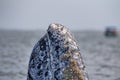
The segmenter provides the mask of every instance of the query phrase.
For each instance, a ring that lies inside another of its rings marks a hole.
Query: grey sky
[[[60,23],[68,27],[72,30],[78,30],[93,29],[102,30],[107,26],[111,25],[116,26],[119,28],[120,26],[120,0],[0,0],[0,28],[5,29],[25,29],[29,30],[34,29],[47,29],[48,25],[51,23]]]

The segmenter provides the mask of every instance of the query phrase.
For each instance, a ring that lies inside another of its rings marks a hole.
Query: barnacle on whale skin
[[[52,24],[50,24],[46,34],[38,41],[33,49],[30,59],[29,63],[28,70],[27,80],[88,80],[87,73],[85,71],[84,63],[83,63],[79,48],[78,47],[74,38],[71,34],[71,33],[67,28],[60,24],[54,23]]]

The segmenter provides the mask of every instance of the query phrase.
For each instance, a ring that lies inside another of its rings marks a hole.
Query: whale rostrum
[[[65,27],[63,25],[54,23],[55,24],[50,24],[46,34],[37,42],[33,49],[30,59],[29,63],[28,72],[27,80],[88,80],[87,73],[86,73],[84,64],[81,56],[80,51],[76,42],[70,31]]]

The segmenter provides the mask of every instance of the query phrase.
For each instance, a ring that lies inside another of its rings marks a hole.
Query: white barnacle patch
[[[74,50],[78,49],[77,46],[73,45],[69,44],[71,45],[69,45],[72,50],[73,50],[76,49]]]
[[[57,27],[56,24],[51,24],[50,26],[54,29],[58,28]]]
[[[67,31],[64,27],[62,31],[61,29],[61,33],[65,35]]]
[[[70,32],[67,31],[66,34],[68,36],[71,38],[73,38]]]
[[[79,67],[82,69],[84,68],[84,66],[81,60],[81,58],[78,62]]]
[[[72,41],[70,37],[67,37],[66,40],[67,44],[68,43]]]
[[[76,53],[73,53],[73,58],[75,59],[79,59],[80,58],[80,54],[78,52],[74,52]]]
[[[74,41],[73,40],[73,44],[77,46],[76,42]]]

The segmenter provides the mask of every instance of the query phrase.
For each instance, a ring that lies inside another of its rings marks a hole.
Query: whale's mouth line
[[[50,63],[49,68],[52,70],[50,70],[52,77],[51,75],[52,79],[54,77],[53,73],[54,73],[52,69],[52,65],[51,67],[52,63],[52,57],[51,53],[52,49],[50,45],[51,45],[51,42],[47,31],[47,35],[49,46],[50,50],[49,48],[49,57]]]

